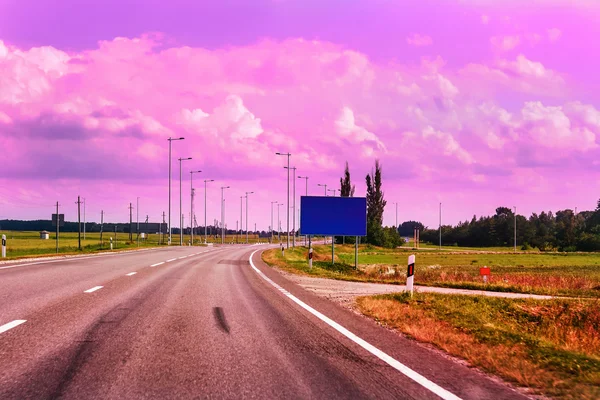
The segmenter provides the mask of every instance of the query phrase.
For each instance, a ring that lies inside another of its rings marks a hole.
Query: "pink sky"
[[[204,190],[201,179],[214,179],[208,190],[208,221],[219,217],[220,186],[231,186],[226,195],[228,228],[234,228],[240,212],[240,194],[254,190],[250,202],[250,223],[267,230],[270,220],[270,201],[286,201],[284,160],[273,153],[290,151],[299,175],[309,175],[309,194],[323,194],[317,183],[338,187],[345,160],[349,162],[358,195],[365,195],[364,177],[378,157],[384,167],[384,190],[388,204],[384,223],[395,223],[395,202],[399,203],[399,222],[412,219],[437,227],[438,203],[442,201],[444,224],[493,213],[497,206],[516,206],[521,214],[566,208],[593,209],[600,194],[600,49],[600,5],[590,0],[507,1],[475,0],[447,1],[308,1],[280,0],[204,2],[190,1],[98,1],[81,5],[78,1],[17,0],[0,3],[0,148],[2,152],[0,179],[0,218],[48,219],[59,200],[68,220],[76,219],[76,195],[87,198],[87,219],[98,221],[102,209],[110,222],[128,220],[128,204],[140,196],[140,219],[148,214],[153,222],[167,209],[168,136],[186,136],[186,141],[173,143],[173,158],[194,157],[184,164],[184,213],[189,214],[189,169],[202,169],[204,173],[195,176],[197,221],[203,225]],[[178,212],[178,163],[173,161],[173,222]],[[297,181],[297,195],[304,193],[304,181]]]

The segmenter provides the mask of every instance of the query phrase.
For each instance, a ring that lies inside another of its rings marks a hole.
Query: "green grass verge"
[[[567,296],[600,297],[600,253],[540,253],[520,252],[516,254],[504,252],[489,252],[481,254],[425,250],[416,251],[404,248],[394,249],[383,249],[370,246],[359,246],[359,270],[354,270],[354,247],[350,245],[335,247],[335,263],[331,264],[331,246],[318,245],[314,247],[314,257],[313,268],[309,269],[307,263],[307,249],[302,247],[286,250],[285,258],[278,249],[269,250],[263,253],[263,259],[269,264],[283,269],[289,272],[343,280],[404,284],[406,279],[406,265],[409,254],[416,254],[415,283],[419,285],[481,290]],[[478,270],[483,266],[490,266],[492,273],[489,282],[484,284]]]

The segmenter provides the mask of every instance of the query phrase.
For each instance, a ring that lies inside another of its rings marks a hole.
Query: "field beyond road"
[[[335,263],[331,264],[331,246],[319,245],[314,248],[312,271],[308,268],[307,249],[303,247],[289,248],[283,257],[278,249],[272,249],[263,253],[263,259],[269,264],[290,272],[346,280],[404,284],[406,280],[406,268],[408,255],[416,254],[415,284],[429,286],[567,296],[600,297],[600,253],[557,253],[519,252],[515,254],[508,250],[481,251],[475,252],[467,250],[412,250],[407,248],[385,249],[364,245],[359,247],[359,261],[358,270],[354,269],[354,245],[335,245]],[[486,285],[479,274],[479,267],[487,266],[491,268],[491,277]]]
[[[600,397],[600,309],[597,301],[504,299],[483,297],[416,293],[412,299],[408,293],[357,298],[357,304],[360,311],[387,326],[410,336],[421,342],[429,343],[486,371],[500,376],[508,381],[554,398],[577,399],[596,399]]]

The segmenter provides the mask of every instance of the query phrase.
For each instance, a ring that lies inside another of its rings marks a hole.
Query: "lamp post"
[[[172,168],[171,156],[172,152],[172,141],[184,140],[184,136],[179,138],[168,138],[169,144],[169,163],[168,167],[169,171],[168,188],[169,193],[168,208],[169,209],[168,214],[168,230],[169,228],[168,244],[170,245],[172,240],[171,219],[171,190]]]
[[[193,174],[196,173],[200,173],[203,171],[199,170],[194,170],[196,171],[190,171],[190,189],[191,187],[190,196],[191,200],[190,201],[190,214],[191,236],[191,244],[193,247],[194,234],[193,229],[194,231],[194,214],[193,201],[194,197],[193,180]]]
[[[278,204],[278,201],[272,201],[271,204],[271,242],[272,244],[274,233],[273,215],[273,206],[274,204]]]
[[[250,243],[249,242],[248,233],[248,199],[249,195],[255,193],[253,192],[247,192],[245,193],[246,203],[246,244]]]
[[[224,209],[224,190],[230,188],[230,186],[224,186],[226,187],[221,187],[222,196],[221,197],[221,244],[224,244],[225,234],[224,214],[225,210]]]
[[[296,169],[298,168],[294,167],[283,167],[287,169],[288,169],[288,175],[290,168],[293,172],[293,204],[292,208],[293,224],[292,230],[294,233],[293,238],[293,242],[292,246],[295,248],[296,226],[295,224],[296,220],[296,205],[295,188],[296,184],[295,183]]]
[[[204,242],[206,245],[207,241],[207,182],[214,182],[214,180],[210,179],[212,180],[204,180],[204,186],[205,192],[204,190],[205,195],[204,210],[204,220],[205,240]]]
[[[280,235],[281,225],[280,216],[280,212],[279,210],[280,206],[283,206],[283,203],[279,203],[277,204],[278,228],[278,239],[280,243],[281,241]]]
[[[239,232],[240,240],[243,235],[243,200],[244,196],[240,196],[240,217],[239,224],[240,222]],[[236,231],[236,235],[237,237],[237,233]]]
[[[290,230],[289,223],[289,212],[290,214],[289,205],[289,199],[290,189],[289,185],[290,181],[290,174],[289,176],[290,170],[290,159],[291,153],[283,153],[277,152],[276,155],[285,156],[287,156],[287,173],[288,171],[287,178],[287,207],[286,211],[287,219],[287,248],[289,249],[290,242],[289,237]]]
[[[327,195],[327,184],[317,184],[318,186],[323,187],[324,187],[325,195],[326,197]]]
[[[180,207],[179,211],[180,227],[180,246],[183,246],[183,224],[182,203],[182,161],[192,160],[191,156],[187,158],[178,158],[179,162],[180,182]]]

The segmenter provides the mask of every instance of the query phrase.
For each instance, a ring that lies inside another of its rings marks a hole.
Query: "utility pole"
[[[226,187],[221,187],[221,195],[222,193],[221,200],[221,244],[224,244],[225,240],[225,207],[224,190],[230,188],[230,186],[224,186]]]
[[[516,250],[517,238],[517,233],[516,231],[517,227],[516,222],[517,212],[517,208],[518,207],[514,206],[514,253],[516,253],[517,249]]]
[[[100,237],[101,247],[103,247],[103,222],[104,212],[102,209],[101,214],[101,220],[100,233]]]
[[[294,234],[293,237],[293,246],[295,249],[296,228],[296,201],[295,190],[296,186],[295,182],[296,176],[296,167],[292,167],[291,169],[293,172],[293,213],[292,211],[293,219],[293,226],[292,230]],[[289,174],[289,167],[288,165],[288,176]]]
[[[149,234],[148,229],[148,224],[149,216],[147,215],[145,223],[145,230],[146,236],[145,241],[147,244]]]
[[[139,248],[139,238],[140,234],[139,229],[139,197],[137,197],[136,206],[136,225],[137,241],[137,245]]]
[[[59,203],[57,200],[56,207],[56,251],[57,255],[59,251],[59,227],[60,223],[59,208]]]
[[[86,200],[87,199],[83,198],[83,217],[84,221],[83,226],[83,238],[85,241],[86,237]]]
[[[278,238],[279,242],[281,242],[280,233],[281,229],[280,212],[280,207],[283,206],[283,203],[278,203],[277,206],[278,231]]]
[[[79,195],[76,205],[77,203],[78,209],[78,248],[80,252],[81,250],[81,211],[81,200]]]
[[[195,219],[194,214],[194,203],[195,191],[193,187],[193,174],[196,173],[200,173],[203,171],[199,170],[195,170],[197,171],[190,171],[190,175],[191,201],[190,214],[191,236],[191,244],[193,247],[194,241],[194,223]]]
[[[439,245],[440,251],[442,248],[442,234],[441,227],[442,209],[442,204],[440,201],[439,206]]]
[[[305,179],[305,196],[308,196],[308,181],[309,177],[307,176],[300,176],[297,178],[301,179]],[[307,235],[304,235],[304,237],[305,247],[307,244]],[[299,216],[299,221],[300,219],[300,214]]]
[[[239,232],[240,238],[240,240],[243,235],[243,196],[240,196],[240,221],[239,219],[240,228]]]
[[[130,209],[130,220],[129,237],[129,241],[132,242],[132,233],[133,227],[132,212],[133,206],[132,208],[132,204],[130,201],[129,211]]]
[[[163,210],[162,217],[163,217],[162,221],[162,225],[160,225],[159,230],[161,240],[160,240],[163,245],[164,243],[164,239],[162,231],[162,227],[165,223],[165,213]]]

